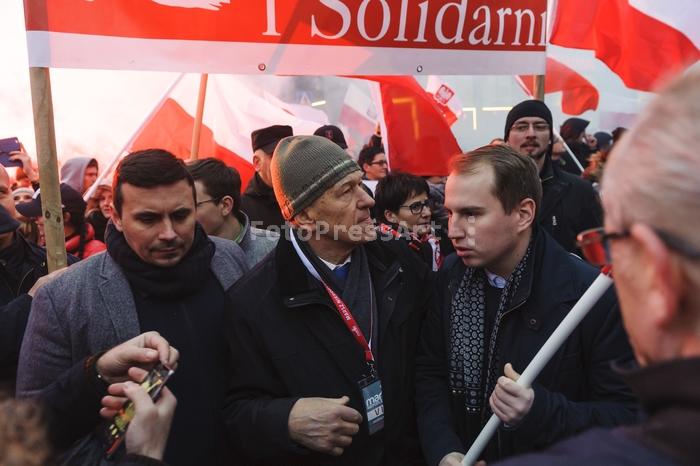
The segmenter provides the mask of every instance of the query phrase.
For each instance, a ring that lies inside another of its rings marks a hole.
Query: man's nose
[[[166,219],[163,223],[159,232],[159,239],[163,241],[171,241],[177,237],[177,235],[175,231],[171,219]]]

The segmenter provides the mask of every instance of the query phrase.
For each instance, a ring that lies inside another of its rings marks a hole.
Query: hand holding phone
[[[129,398],[117,413],[107,427],[105,432],[106,440],[106,452],[108,456],[111,456],[117,451],[124,440],[126,434],[130,424],[139,414],[137,411],[139,400],[144,409],[150,409],[154,408],[153,403],[149,406],[140,395],[131,382],[127,382],[124,386],[124,394]],[[140,384],[139,390],[145,391],[153,402],[157,401],[167,381],[174,372],[173,370],[159,363],[146,376]],[[137,403],[133,402],[136,398]]]
[[[21,146],[19,140],[15,137],[11,137],[13,138],[0,139],[0,164],[6,167],[22,167],[23,163],[18,160],[11,160],[10,157],[12,152],[17,152],[21,151]]]

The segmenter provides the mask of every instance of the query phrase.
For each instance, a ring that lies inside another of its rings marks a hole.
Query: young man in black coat
[[[542,186],[542,201],[537,214],[539,224],[567,251],[580,254],[576,244],[576,235],[582,231],[602,226],[602,211],[598,197],[593,188],[591,183],[564,171],[552,163],[551,156],[553,142],[552,113],[543,102],[536,100],[526,100],[513,107],[507,116],[505,128],[505,143],[523,155],[529,156],[536,162]]]
[[[282,139],[271,162],[274,190],[283,213],[292,228],[281,237],[276,249],[230,290],[231,320],[229,328],[232,363],[232,386],[227,399],[226,415],[232,438],[246,465],[361,465],[366,466],[423,464],[415,426],[414,395],[414,359],[420,327],[430,295],[429,269],[401,241],[378,236],[368,210],[375,204],[363,188],[360,167],[336,144],[319,136],[301,136]]]
[[[446,207],[450,215],[449,235],[457,252],[444,263],[437,280],[436,304],[425,320],[417,362],[416,399],[421,442],[430,466],[456,466],[493,412],[504,422],[484,453],[487,462],[542,447],[594,425],[614,425],[635,420],[635,405],[630,392],[612,370],[610,363],[615,360],[632,360],[632,354],[621,323],[614,292],[607,292],[541,373],[531,388],[521,388],[514,382],[554,330],[596,277],[596,270],[560,247],[535,221],[541,190],[536,166],[530,158],[517,153],[507,146],[486,146],[456,159],[446,186]]]

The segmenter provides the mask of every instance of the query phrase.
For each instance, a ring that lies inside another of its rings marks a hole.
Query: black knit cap
[[[513,125],[518,119],[526,117],[539,117],[545,120],[550,125],[550,143],[553,143],[553,134],[552,130],[553,120],[551,112],[544,102],[537,100],[531,99],[519,103],[511,109],[507,116],[505,127],[504,140],[508,142],[508,138],[510,130]]]

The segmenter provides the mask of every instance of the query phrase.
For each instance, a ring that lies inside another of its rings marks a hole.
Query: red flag
[[[549,93],[562,92],[562,111],[567,114],[572,115],[578,115],[588,110],[597,110],[599,99],[599,94],[596,88],[587,80],[582,76],[567,66],[549,57],[548,56],[546,66],[545,93]],[[520,77],[529,90],[533,88],[533,77],[529,75]]]
[[[421,176],[440,175],[448,175],[448,160],[461,151],[448,123],[443,116],[442,111],[431,95],[427,93],[413,77],[403,76],[372,76],[363,78],[379,82],[381,91],[383,112],[386,126],[391,170],[406,172]]]
[[[699,12],[696,0],[680,0],[664,2],[647,0],[589,0],[585,2],[574,0],[559,0],[551,41],[560,46],[594,50],[597,58],[604,62],[610,69],[621,77],[627,87],[645,91],[652,91],[660,79],[679,72],[700,59],[696,29]]]

